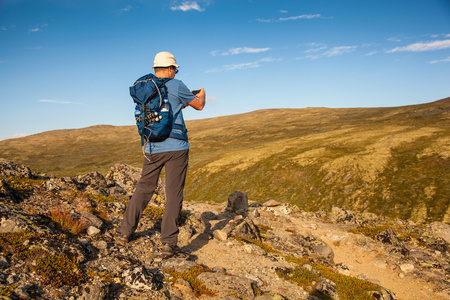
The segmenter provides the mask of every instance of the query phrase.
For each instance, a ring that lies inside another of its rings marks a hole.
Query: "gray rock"
[[[193,213],[188,216],[185,223],[191,226],[192,229],[194,229],[195,233],[204,233],[207,228],[207,226],[203,218],[202,218],[200,213]]]
[[[81,292],[80,300],[105,300],[109,292],[109,284],[105,283],[106,282],[95,281],[95,282],[83,285],[79,288],[79,292]]]
[[[103,225],[103,221],[99,218],[91,213],[84,211],[83,211],[79,213],[81,217],[80,219],[87,222],[88,226],[93,226],[97,228],[101,228]]]
[[[4,179],[0,180],[0,199],[3,198],[8,202],[17,203],[21,201],[22,200],[21,196],[14,191],[8,184]]]
[[[219,291],[217,296],[221,297],[228,296],[231,294],[236,294],[242,297],[250,299],[254,298],[253,290],[251,285],[253,282],[252,280],[242,277],[237,276],[233,276],[217,273],[205,272],[200,274],[197,278],[199,280],[208,288],[212,290]]]
[[[28,229],[28,223],[21,218],[20,218],[16,215],[1,215],[0,213],[0,233],[4,233],[11,232],[9,233],[19,232]]]
[[[6,159],[0,158],[0,175],[7,176],[19,177],[24,178],[31,178],[32,174],[31,170],[27,167],[22,165],[15,164],[15,163],[11,161]]]
[[[317,237],[312,235],[307,235],[309,236],[294,236],[291,238],[291,242],[295,245],[300,245],[319,255],[328,260],[332,262],[334,259],[334,252],[330,245],[329,245]]]
[[[178,240],[179,243],[185,245],[189,242],[190,238],[193,236],[194,232],[191,226],[189,225],[185,225],[181,227],[179,227]]]
[[[6,268],[10,266],[10,265],[6,257],[2,255],[0,255],[0,270]]]
[[[272,207],[281,205],[281,203],[275,200],[268,200],[270,201],[266,201],[264,204],[263,202],[263,206],[268,207]]]
[[[252,254],[264,256],[268,254],[267,253],[265,250],[258,246],[253,244],[247,244],[243,246],[244,251],[249,254]]]
[[[175,281],[174,286],[175,287],[179,289],[183,290],[190,293],[193,292],[193,289],[189,282],[181,278],[180,278]]]
[[[330,215],[330,219],[335,222],[339,223],[350,224],[359,224],[356,217],[353,213],[353,212],[340,208],[336,207],[333,207]]]
[[[377,240],[383,243],[389,244],[393,246],[393,252],[398,252],[405,256],[409,255],[409,251],[404,245],[401,240],[397,237],[391,227],[388,229],[381,232],[377,235],[375,236],[375,240]]]
[[[279,294],[275,293],[270,293],[272,294],[260,295],[262,296],[257,296],[253,299],[258,300],[285,300],[287,299],[283,296]]]
[[[248,196],[244,193],[239,191],[235,191],[229,196],[227,205],[226,210],[226,211],[239,214],[244,214],[247,212],[248,208]]]
[[[125,270],[122,274],[123,279],[126,286],[133,289],[142,290],[157,290],[159,282],[157,281],[155,276],[151,272],[147,272],[147,270],[142,266],[136,266],[138,267],[133,267]]]
[[[430,236],[437,236],[442,238],[446,240],[447,243],[450,243],[450,225],[440,222],[432,222],[434,223],[430,223],[427,227],[427,231]]]
[[[214,238],[215,238],[220,241],[225,241],[228,239],[228,235],[227,232],[226,232],[222,230],[215,230],[213,233]]]
[[[129,195],[133,194],[137,184],[139,182],[141,175],[141,169],[136,168],[122,163],[118,163],[113,165],[108,173],[105,178],[114,182],[125,190]]]
[[[317,289],[315,290],[329,299],[338,300],[339,300],[339,296],[337,291],[335,287],[329,282],[325,280],[324,280],[317,282],[314,288]]]
[[[395,300],[396,298],[394,293],[388,290],[383,288],[382,291],[377,291],[369,292],[369,293],[374,299],[381,300]]]
[[[166,270],[172,268],[177,272],[182,272],[187,271],[197,265],[197,263],[196,262],[187,260],[182,258],[175,257],[175,258],[168,259],[163,261],[161,265],[161,270]]]
[[[244,218],[236,218],[228,223],[222,230],[224,232],[228,234],[228,236],[240,237],[243,238],[256,240],[261,241],[261,237],[259,231],[256,227],[253,222],[250,218]]]

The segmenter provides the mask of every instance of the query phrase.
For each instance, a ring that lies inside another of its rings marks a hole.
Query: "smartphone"
[[[191,92],[195,95],[199,93],[201,91],[199,90],[194,90]]]

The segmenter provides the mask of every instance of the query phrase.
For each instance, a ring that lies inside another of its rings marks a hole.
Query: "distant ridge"
[[[450,97],[429,103],[398,107],[362,108],[334,108],[266,109],[242,114],[197,120],[187,122],[191,146],[191,158],[185,197],[189,200],[199,200],[223,202],[233,190],[242,190],[253,200],[262,202],[272,199],[296,204],[301,208],[309,211],[330,208],[335,205],[349,209],[401,217],[419,222],[440,221],[450,223]],[[17,139],[0,141],[0,156],[29,166],[34,170],[61,176],[68,176],[97,171],[105,174],[114,163],[120,162],[141,168],[142,160],[139,138],[135,126],[117,126],[99,125],[81,129],[51,131]]]

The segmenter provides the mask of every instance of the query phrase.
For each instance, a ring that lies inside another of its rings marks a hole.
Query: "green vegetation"
[[[280,253],[279,251],[272,248],[266,244],[257,240],[244,238],[240,237],[235,237],[236,240],[243,244],[250,243],[258,246],[268,253]]]
[[[166,270],[166,273],[173,277],[167,281],[171,282],[175,282],[177,279],[181,278],[187,281],[191,286],[193,290],[194,295],[198,297],[202,295],[211,296],[216,296],[216,291],[211,290],[205,287],[201,281],[197,279],[197,276],[204,272],[211,272],[210,269],[201,265],[197,265],[186,271],[182,272],[178,272],[173,268]]]
[[[55,287],[60,287],[64,285],[77,286],[85,281],[85,277],[79,269],[79,267],[74,258],[70,258],[64,255],[48,255],[37,259],[37,263],[34,269],[38,275],[42,277],[42,283],[45,285],[50,284]]]
[[[328,267],[318,264],[306,256],[299,258],[283,255],[287,262],[295,263],[297,266],[293,268],[283,269],[277,269],[276,272],[279,277],[297,284],[306,290],[313,290],[314,284],[320,281],[324,278],[328,279],[336,284],[336,289],[339,295],[340,299],[347,300],[369,300],[374,298],[368,292],[375,291],[381,291],[381,287],[368,281],[363,280],[337,273]],[[242,243],[251,243],[260,247],[269,253],[281,253],[262,242],[250,239],[236,237],[236,239]],[[327,297],[317,292],[311,293],[320,299],[327,300]],[[309,270],[303,266],[309,264],[314,270]]]
[[[61,243],[67,237],[41,234],[25,231],[16,233],[0,233],[0,250],[4,256],[9,256],[14,261],[20,260],[25,262],[28,268],[37,274],[42,277],[42,283],[46,285],[50,284],[56,287],[67,285],[75,286],[80,284],[85,281],[85,277],[76,261],[74,257],[69,257],[65,255],[54,255],[39,247],[30,249],[29,245],[34,241],[43,239],[43,238]],[[8,288],[2,291],[5,293],[11,292]]]
[[[261,110],[249,113],[187,122],[191,143],[190,162],[185,191],[185,199],[195,201],[224,202],[234,190],[244,191],[252,201],[262,202],[272,199],[297,205],[300,209],[309,211],[328,210],[335,206],[358,211],[366,211],[393,217],[399,217],[421,223],[439,221],[450,223],[450,125],[448,114],[450,107],[450,97],[436,102],[402,107],[333,109],[321,108]],[[54,131],[18,139],[0,141],[0,156],[31,167],[33,171],[47,172],[59,176],[73,176],[94,171],[106,174],[113,163],[122,162],[140,168],[143,160],[136,127],[95,126],[82,129]]]
[[[61,207],[50,210],[50,216],[53,221],[57,223],[62,231],[72,235],[76,235],[83,231],[87,228],[87,222],[78,220],[72,217],[69,211]]]
[[[12,189],[20,196],[25,198],[30,196],[33,192],[33,186],[38,186],[45,182],[44,180],[41,180],[26,178],[10,176],[4,176],[0,175],[0,180],[5,180],[11,188]]]
[[[370,300],[374,298],[368,292],[375,291],[381,291],[381,287],[371,282],[340,274],[335,272],[329,268],[316,263],[311,260],[307,257],[300,258],[288,257],[285,259],[296,264],[299,266],[286,270],[276,270],[276,273],[282,278],[295,283],[301,286],[306,290],[325,277],[336,284],[336,289],[339,295],[339,299],[346,300]],[[330,298],[317,292],[313,292],[313,295],[321,299],[325,300]],[[309,270],[303,266],[308,264],[314,269]],[[317,270],[316,273],[312,270]]]

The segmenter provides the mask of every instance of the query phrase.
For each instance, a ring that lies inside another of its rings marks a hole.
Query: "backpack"
[[[187,140],[185,125],[181,114],[182,125],[174,123],[181,111],[174,115],[172,108],[168,100],[168,92],[165,83],[172,79],[168,78],[159,78],[152,74],[147,74],[136,80],[134,84],[130,88],[130,94],[135,104],[135,118],[138,131],[141,136],[141,145],[143,146],[148,142],[160,142],[165,140],[169,137],[171,137],[183,140]]]

